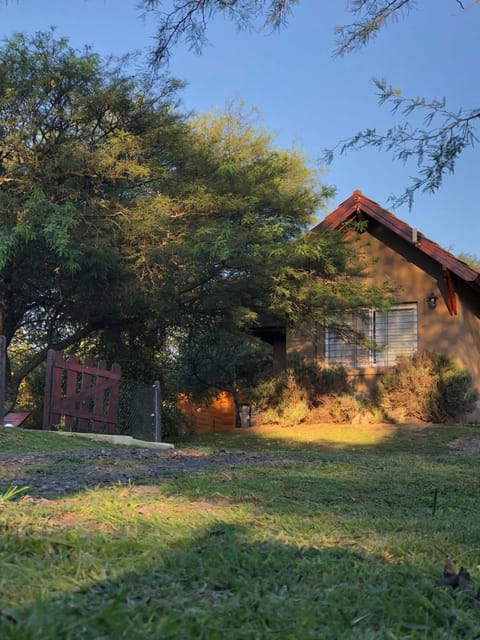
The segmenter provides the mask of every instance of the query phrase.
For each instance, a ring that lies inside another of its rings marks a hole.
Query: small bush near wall
[[[293,362],[288,370],[277,376],[265,380],[248,393],[249,398],[257,411],[257,423],[264,422],[282,423],[291,424],[305,421],[311,412],[321,405],[328,396],[345,394],[349,389],[346,370],[340,366],[327,366],[317,363],[311,363],[298,360]]]
[[[459,419],[474,410],[479,393],[473,388],[472,378],[468,371],[462,369],[446,355],[424,352],[420,352],[412,356],[399,358],[397,364],[390,373],[383,375],[377,386],[377,403],[392,420],[401,421],[408,415],[424,421],[439,422],[446,422]]]
[[[328,416],[328,420],[335,423],[366,424],[385,422],[386,418],[382,409],[375,405],[372,399],[368,394],[356,395],[349,393],[330,396],[323,401],[322,406],[324,413]]]
[[[348,379],[347,371],[342,365],[329,365],[316,362],[307,362],[300,359],[292,363],[292,368],[296,382],[305,392],[308,403],[311,408],[319,405],[324,397],[330,395],[347,394],[350,390]]]

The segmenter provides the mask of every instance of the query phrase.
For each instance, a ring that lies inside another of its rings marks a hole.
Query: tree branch
[[[474,147],[478,141],[476,129],[477,123],[480,118],[480,108],[472,109],[466,112],[461,109],[457,112],[448,111],[445,99],[428,101],[423,98],[406,98],[383,80],[376,80],[375,84],[379,90],[379,104],[389,102],[393,114],[400,112],[408,118],[415,112],[424,112],[423,120],[426,126],[422,127],[412,126],[409,119],[379,134],[376,129],[366,129],[347,139],[341,141],[332,149],[324,150],[322,160],[329,165],[338,149],[340,155],[353,150],[359,150],[366,147],[373,147],[383,151],[391,152],[394,160],[399,160],[405,163],[414,158],[419,168],[419,176],[413,179],[411,185],[399,196],[393,198],[393,205],[398,206],[405,203],[411,208],[415,194],[418,190],[431,193],[437,191],[446,174],[454,173],[457,160],[466,147]],[[438,126],[430,126],[436,121],[440,121]]]
[[[378,32],[387,22],[398,18],[398,14],[403,10],[410,10],[415,4],[415,0],[353,0],[353,6],[350,7],[350,12],[355,15],[359,15],[363,18],[358,22],[336,28],[336,32],[338,37],[335,55],[341,57],[346,54],[356,51],[366,45]]]

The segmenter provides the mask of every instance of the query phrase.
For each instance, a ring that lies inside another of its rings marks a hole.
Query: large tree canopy
[[[309,237],[304,234],[331,191],[317,183],[316,175],[297,151],[276,149],[271,136],[254,122],[244,108],[236,108],[186,121],[175,108],[175,83],[164,79],[154,86],[126,74],[119,66],[105,65],[93,52],[76,53],[65,40],[55,40],[49,32],[29,38],[18,35],[0,50],[0,332],[6,336],[12,368],[8,393],[12,402],[19,383],[45,356],[47,349],[75,345],[92,334],[122,342],[127,331],[130,344],[147,345],[153,354],[175,335],[182,336],[178,344],[191,344],[192,336],[205,336],[205,328],[217,327],[222,335],[248,331],[271,313],[284,322],[307,317],[319,323],[380,298],[378,289],[351,286],[349,276],[357,270],[351,250],[334,236]]]
[[[310,319],[325,322],[326,318],[365,304],[367,298],[380,298],[378,289],[359,286],[355,295],[349,281],[362,270],[351,246],[340,242],[337,235],[310,236],[305,234],[314,222],[316,210],[325,203],[332,190],[317,183],[316,172],[308,168],[304,157],[296,150],[280,150],[273,145],[272,136],[251,121],[252,114],[235,107],[223,113],[207,114],[189,122],[191,137],[175,176],[175,183],[170,190],[138,197],[128,213],[130,248],[127,258],[141,276],[145,292],[162,291],[157,300],[158,314],[173,319],[176,326],[228,321],[238,327],[250,327],[272,313],[290,322],[299,322],[308,315]]]
[[[48,348],[69,346],[94,331],[116,323],[123,325],[142,320],[144,305],[134,285],[134,275],[123,262],[120,248],[122,243],[121,212],[128,207],[132,190],[141,188],[149,180],[148,155],[155,153],[157,166],[172,159],[168,149],[181,134],[182,126],[170,110],[172,84],[162,82],[162,94],[152,95],[149,88],[121,73],[120,67],[106,66],[92,52],[77,53],[63,40],[54,40],[49,32],[29,38],[19,35],[1,47],[0,60],[0,332],[6,337],[9,353],[16,353],[16,365],[10,380],[10,397],[14,398],[18,384],[44,357]],[[156,137],[157,147],[151,146],[152,136]]]

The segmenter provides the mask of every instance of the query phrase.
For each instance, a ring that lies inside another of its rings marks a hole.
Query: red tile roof
[[[321,222],[313,228],[311,232],[316,232],[326,229],[333,229],[340,230],[345,223],[353,219],[372,219],[408,242],[415,245],[418,250],[436,261],[444,268],[471,285],[476,285],[480,287],[480,274],[465,263],[409,225],[398,218],[391,212],[383,208],[379,204],[363,195],[361,191],[355,190],[352,195],[343,202]]]

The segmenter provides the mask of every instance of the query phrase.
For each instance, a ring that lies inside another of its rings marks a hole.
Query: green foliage
[[[260,414],[261,422],[288,423],[301,422],[305,420],[313,409],[323,404],[328,396],[342,394],[348,390],[347,373],[342,366],[330,366],[315,362],[307,362],[301,359],[297,359],[291,363],[291,367],[277,376],[264,379],[254,388],[250,390],[249,396]]]
[[[370,394],[354,394],[351,390],[350,393],[342,393],[328,396],[323,400],[321,409],[324,415],[327,414],[332,423],[360,425],[383,423],[387,420],[381,407],[377,406],[374,399]]]
[[[480,258],[474,254],[466,253],[461,253],[457,255],[458,259],[466,263],[469,267],[478,272],[480,272]]]
[[[128,376],[138,379],[161,378],[162,362],[174,337],[177,341],[178,361],[186,362],[192,353],[205,356],[194,374],[215,389],[234,388],[247,377],[245,362],[261,360],[259,343],[247,335],[267,315],[281,325],[306,318],[320,324],[366,306],[378,306],[384,293],[380,288],[353,285],[350,277],[360,271],[351,247],[340,241],[338,234],[306,234],[318,208],[324,205],[333,189],[322,186],[300,151],[278,149],[253,112],[233,103],[222,113],[207,114],[187,122],[173,105],[177,83],[164,78],[155,85],[125,73],[127,62],[107,65],[89,50],[78,53],[63,39],[56,40],[50,32],[29,37],[17,35],[0,49],[0,333],[6,335],[10,368],[8,406],[14,402],[21,381],[44,360],[48,348],[89,350],[94,359],[119,360]],[[211,346],[219,340],[225,348]]]
[[[425,421],[442,422],[458,420],[474,410],[479,393],[474,389],[470,373],[460,368],[447,355],[424,352],[420,352],[410,357],[401,356],[394,369],[380,378],[377,391],[379,404],[392,418],[402,420],[409,415]]]
[[[336,28],[337,38],[337,44],[336,55],[341,56],[359,50],[369,43],[385,26],[398,19],[399,15],[403,12],[407,12],[413,8],[415,4],[415,0],[354,0],[348,8],[349,12],[355,16],[355,21],[351,24],[342,26]]]
[[[257,422],[288,423],[292,417],[301,422],[306,416],[308,412],[307,397],[307,393],[298,383],[293,369],[288,369],[279,375],[265,380],[250,391],[249,395],[258,413]]]
[[[19,487],[12,484],[6,489],[0,492],[0,504],[17,499],[19,497],[29,490],[27,486],[23,486]]]
[[[453,174],[458,160],[465,150],[475,146],[477,139],[477,123],[480,116],[480,108],[452,110],[447,106],[445,98],[441,99],[411,98],[403,96],[400,91],[387,83],[385,79],[373,80],[378,91],[379,104],[388,103],[394,114],[401,113],[405,120],[383,132],[378,132],[376,128],[366,129],[337,144],[336,148],[324,152],[323,159],[327,164],[331,164],[336,149],[342,154],[367,147],[372,147],[392,153],[393,159],[405,163],[412,159],[417,161],[419,168],[419,175],[413,178],[411,183],[400,196],[394,199],[395,206],[407,203],[411,209],[416,191],[434,193],[439,189],[446,175]],[[417,113],[422,118],[423,126],[416,126],[414,117]]]
[[[394,113],[402,113],[403,121],[382,133],[370,127],[337,144],[336,148],[325,151],[323,160],[330,164],[337,149],[341,153],[370,146],[392,153],[394,159],[404,162],[410,159],[416,160],[420,173],[395,201],[397,205],[407,201],[411,207],[416,191],[436,192],[447,174],[454,172],[458,159],[466,149],[474,147],[478,140],[477,127],[480,111],[478,106],[453,110],[447,107],[445,98],[428,100],[422,97],[410,98],[402,96],[400,90],[381,79],[373,80],[377,86],[380,104],[387,102]],[[298,0],[231,0],[227,2],[216,0],[172,0],[166,8],[161,0],[142,0],[141,5],[155,16],[158,25],[157,42],[152,55],[152,61],[157,64],[169,56],[171,49],[181,41],[186,41],[199,53],[207,40],[206,33],[210,20],[219,15],[231,20],[241,28],[260,27],[277,29],[285,25]],[[337,41],[335,55],[340,56],[361,50],[375,38],[380,31],[416,7],[416,0],[352,0],[345,9],[352,19],[350,23],[336,27]],[[450,0],[452,5],[465,9],[461,0]],[[418,113],[424,125],[417,126],[414,116]]]
[[[401,356],[391,372],[382,375],[373,394],[356,395],[349,386],[346,370],[342,367],[323,366],[316,363],[308,363],[298,360],[293,367],[278,376],[264,380],[251,392],[251,397],[260,414],[259,420],[264,423],[290,424],[295,419],[286,417],[298,415],[298,421],[311,421],[351,424],[365,424],[389,421],[404,422],[413,418],[428,422],[445,423],[460,420],[475,409],[478,393],[473,387],[472,378],[468,372],[459,368],[448,356],[422,352],[409,357]]]
[[[52,33],[39,33],[29,38],[19,34],[2,44],[0,59],[0,333],[6,336],[9,357],[8,406],[15,400],[19,384],[44,358],[49,347],[60,348],[79,343],[82,338],[111,324],[125,325],[139,319],[145,308],[134,284],[135,276],[123,258],[125,238],[119,223],[132,198],[132,191],[140,188],[149,173],[146,150],[148,132],[148,152],[159,162],[170,139],[176,135],[179,119],[169,108],[172,84],[165,80],[160,96],[154,97],[148,85],[122,72],[121,66],[107,65],[88,49],[81,53],[70,47],[65,39],[55,39]],[[165,133],[165,144],[153,146],[152,131]]]
[[[345,393],[349,390],[347,371],[342,365],[330,365],[320,362],[309,362],[302,359],[299,359],[293,363],[293,367],[295,374],[295,378],[300,387],[304,389],[306,393],[310,407],[318,406],[324,396]]]
[[[329,397],[324,404],[325,407],[328,411],[331,419],[334,423],[351,424],[355,421],[357,421],[362,411],[362,406],[358,399],[352,394],[345,393]]]
[[[305,161],[295,150],[287,152],[276,149],[271,138],[242,107],[233,106],[223,114],[209,114],[191,122],[189,143],[185,148],[170,193],[137,199],[127,222],[131,248],[128,257],[137,273],[141,273],[141,285],[145,293],[158,292],[158,315],[162,314],[165,323],[175,326],[191,326],[198,323],[216,324],[220,317],[225,325],[252,326],[261,313],[273,307],[279,314],[286,308],[280,293],[287,289],[294,298],[299,288],[289,274],[292,270],[299,274],[306,270],[307,258],[300,255],[305,245],[304,236],[318,205],[323,204],[330,191],[317,185],[315,173],[306,168]],[[328,252],[311,246],[309,261],[313,267],[314,253],[338,273],[342,266],[341,250],[335,252],[332,240]]]
[[[178,352],[178,370],[185,384],[179,383],[178,391],[190,393],[229,390],[232,394],[243,383],[249,384],[263,367],[260,343],[248,333],[269,317],[280,326],[307,318],[318,322],[379,300],[385,293],[378,288],[352,284],[350,275],[359,273],[359,266],[351,247],[341,241],[337,234],[306,234],[318,206],[323,205],[331,190],[318,184],[316,174],[295,149],[284,151],[275,147],[272,138],[258,122],[258,116],[239,104],[232,104],[222,113],[207,114],[189,123],[191,138],[182,151],[183,158],[170,192],[137,199],[126,221],[130,243],[128,259],[141,278],[139,286],[150,299],[149,304],[158,324],[164,327],[165,346]]]
[[[417,161],[418,174],[402,194],[394,199],[396,207],[406,202],[411,207],[417,191],[432,193],[439,189],[446,175],[454,173],[459,158],[466,149],[474,147],[478,140],[477,125],[480,114],[479,107],[453,109],[448,107],[445,96],[440,99],[412,98],[404,96],[400,90],[383,79],[374,79],[380,105],[387,103],[394,115],[400,115],[400,122],[381,133],[371,126],[340,142],[335,148],[324,152],[323,160],[329,164],[333,159],[334,153],[338,148],[340,154],[370,146],[391,153],[394,159],[404,163],[410,160]],[[386,25],[397,19],[403,13],[408,13],[416,4],[414,0],[355,0],[348,9],[356,17],[352,23],[337,28],[338,40],[336,55],[340,56],[359,50],[369,43]],[[463,9],[465,5],[459,0],[455,3]]]
[[[237,422],[240,426],[240,413],[243,393],[245,389],[255,385],[260,377],[271,365],[272,356],[270,346],[259,339],[238,328],[219,326],[196,326],[188,332],[177,333],[174,343],[178,355],[172,358],[173,367],[170,371],[169,384],[177,393],[183,393],[195,400],[205,400],[225,391],[232,395],[235,405]]]
[[[218,15],[232,20],[240,28],[260,27],[279,28],[284,24],[292,8],[300,0],[231,0],[227,3],[221,0],[174,0],[165,7],[163,0],[141,0],[140,6],[148,12],[153,14],[157,20],[157,39],[155,47],[152,53],[152,62],[158,65],[170,56],[172,48],[184,40],[196,51],[200,52],[207,40],[206,35],[209,21]]]
[[[207,393],[217,394],[220,390],[232,393],[247,386],[254,385],[271,361],[271,348],[266,343],[242,331],[226,330],[221,327],[205,327],[184,337],[180,336],[177,342],[180,358],[176,361],[177,373],[185,382],[185,386],[193,397],[197,399],[204,398]]]

